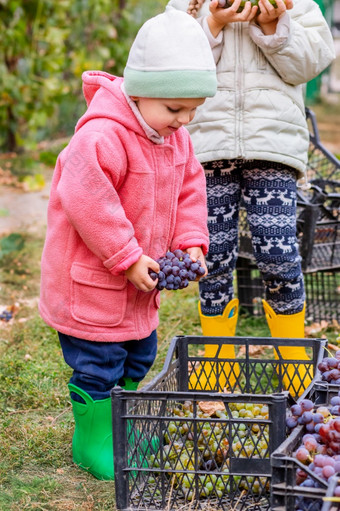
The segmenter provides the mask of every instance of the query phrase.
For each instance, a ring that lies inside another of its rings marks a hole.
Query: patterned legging
[[[201,306],[203,314],[212,316],[222,314],[226,305],[233,297],[233,274],[238,254],[238,228],[239,208],[242,196],[247,213],[247,218],[252,237],[253,252],[264,282],[267,301],[277,314],[292,314],[302,311],[305,298],[304,285],[296,234],[296,174],[294,169],[277,163],[252,160],[220,160],[203,164],[205,170],[208,200],[208,225],[210,237],[210,248],[206,259],[209,272],[207,276],[200,280],[199,286]]]

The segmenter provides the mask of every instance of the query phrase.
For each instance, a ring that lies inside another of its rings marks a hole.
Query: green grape
[[[226,413],[225,412],[221,410],[217,410],[215,413],[216,417],[219,418],[226,419],[227,417]]]
[[[205,497],[209,496],[210,492],[206,486],[205,486],[201,489],[200,494],[201,497]]]
[[[192,501],[192,500],[194,496],[194,493],[191,489],[190,491],[186,493],[186,498],[188,501]]]
[[[239,13],[240,11],[241,13],[244,8],[246,1],[247,0],[242,0],[240,4],[240,6],[237,11]],[[225,6],[227,8],[231,6],[233,2],[232,0],[227,0]],[[250,0],[253,7],[254,5],[258,6],[258,0]],[[272,5],[276,8],[277,8],[277,4],[276,4],[275,0],[269,0]]]

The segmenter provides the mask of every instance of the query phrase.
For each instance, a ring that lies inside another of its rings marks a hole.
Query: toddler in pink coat
[[[131,48],[123,79],[98,71],[84,72],[83,89],[88,109],[78,122],[71,141],[58,157],[53,179],[49,203],[47,235],[42,256],[40,312],[44,320],[58,332],[65,361],[74,370],[69,385],[76,428],[73,438],[73,460],[81,467],[101,479],[114,478],[110,391],[117,383],[126,389],[135,389],[151,367],[156,355],[159,296],[155,281],[150,278],[148,270],[159,271],[157,260],[169,250],[181,249],[189,253],[192,259],[199,259],[205,268],[204,255],[208,249],[207,212],[204,172],[194,154],[188,131],[183,127],[193,119],[197,107],[216,92],[215,65],[208,41],[201,27],[187,14],[169,7],[165,12],[146,22],[140,30]]]

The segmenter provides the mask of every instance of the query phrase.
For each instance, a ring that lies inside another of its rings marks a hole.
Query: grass
[[[0,256],[0,307],[11,306],[16,313],[15,318],[8,323],[0,322],[0,511],[45,510],[61,511],[68,510],[115,510],[114,483],[97,480],[73,465],[71,454],[71,443],[74,426],[67,386],[72,371],[64,362],[56,333],[42,321],[37,312],[37,301],[39,293],[40,261],[44,232],[40,236],[19,232],[23,247],[18,251]],[[197,310],[198,291],[197,284],[191,284],[187,289],[177,292],[163,291],[158,332],[159,344],[157,358],[145,381],[149,381],[162,369],[170,341],[176,335],[202,335]],[[13,154],[0,157],[0,166],[11,171],[19,181],[27,175],[45,171],[48,165],[52,165],[64,142],[51,147],[41,149],[38,155],[15,158]],[[253,316],[240,312],[236,335],[254,337],[270,337],[269,329],[263,316]],[[322,330],[315,328],[315,337],[325,336],[335,345],[339,334],[338,324],[325,324]],[[334,112],[334,107],[320,120],[325,123]],[[321,115],[317,106],[317,118]]]
[[[39,287],[39,260],[44,238],[22,234],[25,242],[22,250],[6,255],[0,262],[0,276],[2,283],[0,291],[0,301],[3,305],[17,303],[18,311],[14,319],[8,323],[0,322],[0,423],[0,511],[42,510],[115,510],[114,483],[102,482],[83,472],[73,465],[71,457],[71,443],[73,428],[73,418],[66,384],[72,372],[64,362],[56,333],[42,321],[37,312],[36,303]],[[186,289],[177,293],[163,291],[160,313],[159,348],[156,361],[146,380],[150,380],[162,368],[171,338],[176,334],[201,335],[197,309],[198,290],[196,284],[192,284]],[[241,313],[238,324],[237,335],[260,337],[270,335],[264,317],[254,317]],[[338,333],[334,328],[323,331],[334,343]]]

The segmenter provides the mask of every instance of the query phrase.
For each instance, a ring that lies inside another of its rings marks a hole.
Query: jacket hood
[[[76,132],[88,122],[95,119],[110,120],[118,122],[130,130],[143,134],[143,131],[139,123],[133,114],[124,94],[121,89],[123,78],[117,77],[108,73],[100,71],[87,71],[82,74],[83,86],[83,92],[87,105],[87,110],[83,116],[79,119],[75,129]]]

